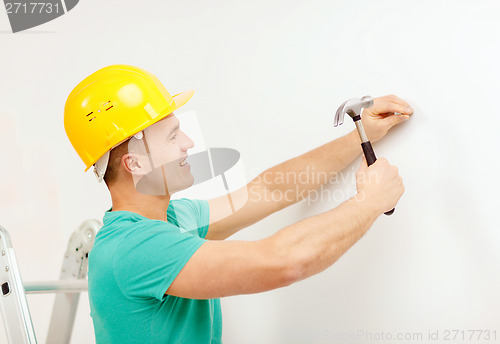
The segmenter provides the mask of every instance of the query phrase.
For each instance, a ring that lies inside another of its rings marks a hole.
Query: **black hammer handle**
[[[371,144],[370,141],[365,141],[367,142],[362,142],[361,144],[367,163],[368,166],[372,165],[377,159],[374,152]],[[391,215],[394,213],[395,209],[393,207],[393,209],[384,213],[386,215]]]

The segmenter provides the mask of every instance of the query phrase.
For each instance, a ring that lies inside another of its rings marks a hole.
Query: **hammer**
[[[370,107],[374,105],[374,99],[370,96],[365,96],[360,99],[356,98],[350,99],[343,103],[338,109],[335,115],[334,124],[335,127],[339,125],[343,124],[344,114],[348,114],[353,120],[360,136],[362,149],[367,161],[368,166],[372,165],[377,159],[373,150],[371,143],[368,139],[364,130],[361,120],[361,115],[362,109]],[[392,215],[395,209],[385,212],[385,215]]]

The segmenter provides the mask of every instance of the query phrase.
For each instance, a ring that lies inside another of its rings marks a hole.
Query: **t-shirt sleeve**
[[[117,284],[126,297],[139,298],[149,298],[153,297],[159,300],[163,300],[165,292],[194,253],[206,240],[180,231],[177,227],[162,221],[155,223],[149,223],[145,225],[140,225],[129,235],[120,242],[113,257],[113,270]]]
[[[209,226],[209,204],[207,200],[190,200],[193,202],[193,206],[194,206],[197,213],[198,231],[198,233],[201,238],[205,238],[207,234]]]
[[[175,215],[178,222],[188,230],[197,230],[198,236],[202,238],[205,238],[208,232],[209,226],[209,204],[207,200],[181,198],[173,201],[172,208],[169,208],[170,214]]]

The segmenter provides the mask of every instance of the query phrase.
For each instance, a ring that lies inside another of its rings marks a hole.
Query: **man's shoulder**
[[[208,201],[204,200],[182,198],[180,199],[172,200],[167,212],[168,221],[177,225],[185,231],[189,231],[198,230],[199,236],[204,237],[208,228],[209,216],[209,208]]]
[[[196,217],[202,216],[204,213],[208,213],[209,208],[209,204],[207,200],[195,199],[181,198],[179,199],[171,200],[170,204],[167,211],[167,215],[172,215],[176,213],[189,216]]]
[[[203,201],[195,199],[181,198],[177,199],[175,199],[171,200],[169,206],[168,211],[174,210],[175,208],[175,211],[181,210],[188,211],[195,211],[201,206]]]

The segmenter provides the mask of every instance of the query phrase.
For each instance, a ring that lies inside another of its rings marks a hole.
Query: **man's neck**
[[[131,198],[116,197],[112,195],[113,211],[130,211],[151,219],[166,221],[168,207],[170,200],[170,196],[154,196],[138,194]]]

